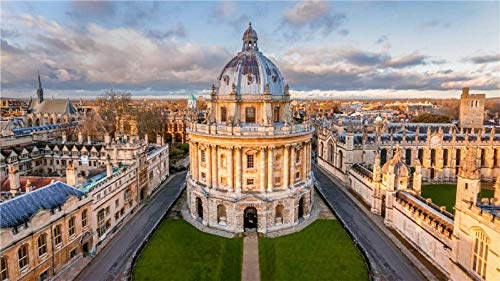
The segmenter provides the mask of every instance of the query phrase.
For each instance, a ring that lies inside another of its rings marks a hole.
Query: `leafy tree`
[[[103,94],[99,99],[98,97],[97,103],[99,106],[99,114],[104,121],[106,129],[109,133],[113,135],[117,131],[123,130],[125,128],[130,130],[130,126],[123,126],[127,124],[126,123],[130,124],[130,119],[132,119],[134,115],[134,108],[131,102],[131,93],[128,92],[118,91],[111,89]],[[125,131],[126,134],[130,132]]]
[[[420,115],[412,118],[410,121],[414,123],[450,123],[451,121],[450,117],[445,115],[429,113],[424,113]]]

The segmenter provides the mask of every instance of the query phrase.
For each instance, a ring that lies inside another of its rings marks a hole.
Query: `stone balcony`
[[[217,124],[205,124],[191,123],[187,129],[188,133],[194,133],[211,135],[234,136],[278,136],[310,133],[314,131],[314,126],[309,122],[305,123],[288,125],[290,124],[276,124],[265,126],[267,125],[255,124],[244,124],[233,126],[219,123]]]

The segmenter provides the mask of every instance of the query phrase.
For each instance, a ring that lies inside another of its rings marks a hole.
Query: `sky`
[[[174,97],[207,94],[225,64],[241,50],[242,36],[250,20],[259,37],[259,49],[279,67],[295,98],[321,97],[342,98],[380,98],[459,97],[462,87],[470,87],[472,93],[486,93],[488,97],[500,97],[500,2],[378,2],[336,2],[314,1],[290,2],[101,2],[15,2],[1,1],[1,97],[35,97],[38,70],[41,76],[46,96],[78,98],[99,96],[109,89],[128,91],[138,97]]]

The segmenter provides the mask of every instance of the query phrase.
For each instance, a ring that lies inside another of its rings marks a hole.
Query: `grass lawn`
[[[229,239],[205,233],[198,230],[183,220],[166,220],[157,230],[137,261],[133,274],[133,280],[240,280],[241,276],[241,265],[243,244],[241,239]]]
[[[422,186],[422,191],[421,195],[425,198],[431,198],[434,203],[439,206],[446,206],[447,211],[453,214],[455,212],[453,208],[455,204],[456,194],[456,184],[435,184],[433,185],[426,185]],[[494,190],[488,189],[483,188],[479,196],[481,198],[489,198],[493,197]]]
[[[262,281],[273,280],[306,280],[310,281],[315,280],[368,280],[368,270],[364,263],[363,258],[347,235],[343,230],[339,222],[335,220],[326,220],[322,219],[315,222],[300,232],[293,234],[276,238],[259,238],[259,248],[261,279]]]

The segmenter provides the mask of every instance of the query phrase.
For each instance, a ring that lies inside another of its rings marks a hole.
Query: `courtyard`
[[[456,199],[456,184],[433,184],[431,185],[422,185],[422,191],[421,196],[425,198],[431,198],[433,203],[439,206],[446,206],[447,211],[453,214],[455,213],[454,207]],[[494,190],[487,188],[483,187],[479,195],[480,198],[489,198],[493,197]]]
[[[168,219],[159,227],[138,258],[133,274],[133,280],[241,280],[243,239],[239,238],[228,239],[201,232],[182,219]],[[368,271],[360,254],[350,239],[345,233],[338,221],[331,219],[319,219],[301,232],[277,238],[259,238],[259,248],[260,272],[261,280],[368,280]]]

